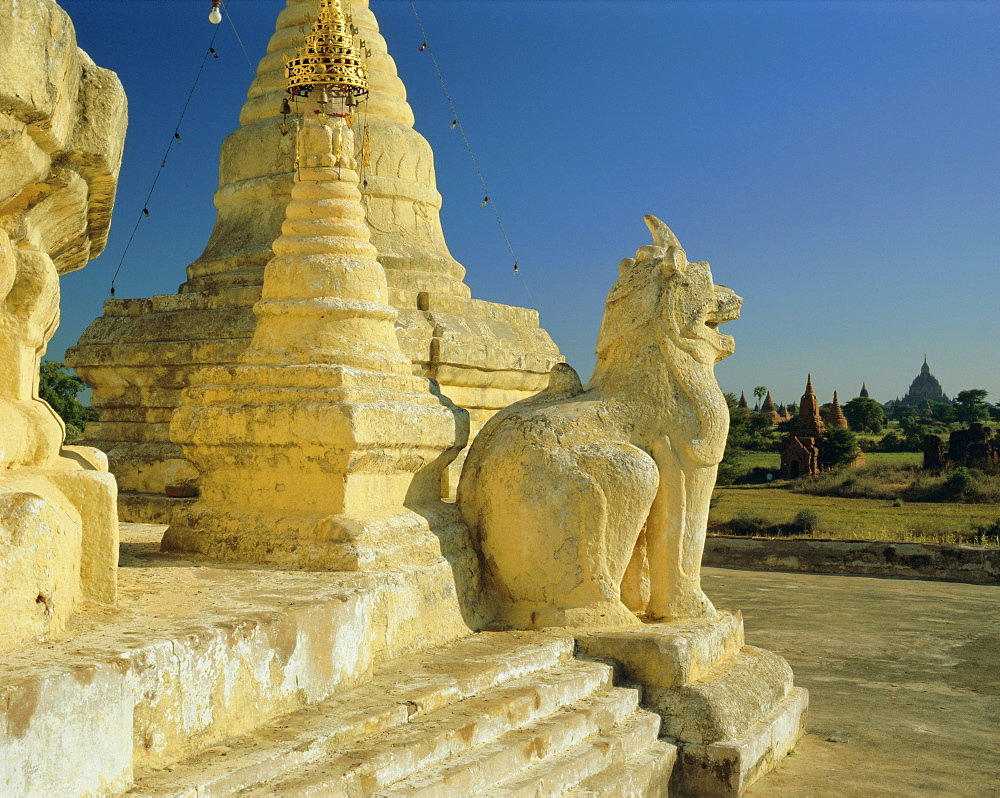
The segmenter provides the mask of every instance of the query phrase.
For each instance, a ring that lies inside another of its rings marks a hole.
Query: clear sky
[[[448,109],[408,1],[371,0],[416,114],[416,127],[434,147],[445,235],[477,298],[536,308],[568,360],[587,378],[603,306],[620,259],[650,241],[641,215],[654,212],[671,226],[693,260],[709,260],[716,279],[744,296],[743,318],[723,328],[737,337],[737,353],[716,368],[723,389],[737,392],[766,384],[778,402],[798,401],[808,371],[822,400],[852,398],[865,380],[874,398],[884,401],[905,393],[925,355],[948,395],[979,386],[1000,402],[1000,155],[1000,2],[890,2],[599,0],[416,0],[418,10],[521,266],[515,278],[510,258]],[[47,356],[57,360],[97,315],[213,34],[208,0],[63,0],[77,27],[79,43],[99,64],[117,71],[130,98],[130,124],[108,251],[84,270],[63,279],[63,321]],[[118,298],[174,292],[209,238],[220,143],[233,128],[253,72],[227,19],[218,29],[217,59],[209,58],[164,169],[117,279]],[[283,0],[228,0],[228,12],[255,68]]]

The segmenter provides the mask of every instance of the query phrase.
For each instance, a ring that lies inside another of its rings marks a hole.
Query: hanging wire
[[[171,150],[175,142],[181,142],[179,130],[187,111],[208,59],[217,55],[214,49],[214,44],[220,28],[216,26],[214,32],[179,117],[164,154],[160,165],[156,173],[142,208],[120,258],[111,281],[110,290],[110,296],[114,298],[116,281],[139,226],[144,218],[150,218],[148,206],[159,179],[166,165]]]
[[[229,5],[223,2],[223,7],[225,11],[225,16],[229,23],[238,42],[248,64],[252,72],[256,75],[256,70],[254,65],[251,60],[242,40],[235,26],[231,13],[229,9]]]
[[[519,272],[519,264],[510,240],[508,236],[495,203],[492,199],[484,176],[472,149],[471,145],[463,125],[459,117],[453,100],[447,87],[441,70],[433,50],[430,46],[426,32],[415,5],[414,0],[410,0],[410,5],[417,23],[421,31],[422,43],[419,50],[429,54],[443,91],[452,113],[452,120],[451,127],[459,130],[484,191],[483,207],[489,206],[492,210],[499,228],[513,261],[513,271],[516,276]]]
[[[182,142],[179,130],[201,77],[209,57],[216,59],[220,58],[214,47],[220,28],[214,25],[214,32],[186,100],[172,135],[144,203],[142,211],[138,217],[124,249],[111,281],[110,294],[113,299],[115,292],[115,284],[129,249],[137,232],[139,225],[144,218],[150,218],[148,206],[161,174],[166,165],[173,144]],[[226,17],[251,70],[255,75],[256,71],[232,18],[230,4],[222,3]]]

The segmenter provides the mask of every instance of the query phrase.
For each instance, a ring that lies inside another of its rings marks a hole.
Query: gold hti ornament
[[[312,32],[305,37],[305,45],[297,50],[296,56],[286,63],[286,90],[294,96],[306,96],[315,88],[328,89],[348,97],[360,97],[368,94],[368,81],[367,68],[362,58],[361,49],[355,45],[355,39],[348,25],[341,0],[320,0],[318,15],[312,26]]]

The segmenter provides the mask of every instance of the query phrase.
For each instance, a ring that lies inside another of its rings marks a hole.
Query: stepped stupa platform
[[[259,300],[265,264],[273,257],[272,242],[278,238],[293,184],[296,135],[282,135],[280,106],[285,95],[284,67],[316,12],[319,0],[287,0],[240,115],[240,126],[223,143],[215,203],[219,213],[209,241],[176,294],[105,302],[104,315],[93,322],[65,359],[92,388],[92,403],[101,417],[87,426],[87,444],[106,451],[121,492],[120,511],[124,520],[168,521],[175,498],[197,494],[200,475],[169,435],[169,422],[183,390],[201,367],[234,364],[248,345],[256,324],[251,307]],[[448,399],[469,411],[472,435],[499,409],[545,388],[550,367],[563,359],[548,334],[540,328],[537,311],[473,299],[463,279],[466,270],[449,254],[439,218],[441,197],[436,188],[432,152],[427,141],[413,129],[414,116],[368,0],[352,0],[353,25],[371,53],[367,60],[370,94],[358,111],[355,132],[366,221],[388,281],[390,303],[397,309],[396,336],[416,375],[434,379]],[[447,473],[443,493],[452,494],[462,462],[461,456]]]
[[[763,652],[743,644],[742,618],[737,614],[702,629],[691,623],[626,630],[468,631],[447,562],[437,571],[424,567],[371,573],[287,570],[267,565],[243,565],[159,552],[163,526],[123,524],[118,610],[76,619],[67,633],[34,648],[0,654],[0,793],[14,795],[477,795],[738,795],[795,744],[804,718],[805,694],[782,675],[772,678],[753,664]],[[713,693],[742,689],[741,701],[717,703],[709,717],[697,714]]]

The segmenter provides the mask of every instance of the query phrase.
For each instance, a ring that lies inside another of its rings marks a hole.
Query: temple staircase
[[[563,633],[483,632],[427,652],[398,658],[377,666],[369,682],[288,715],[267,726],[158,771],[137,772],[131,795],[162,796],[396,796],[665,795],[677,755],[677,747],[658,738],[661,717],[639,707],[640,688],[618,684],[614,667],[606,662],[574,659],[574,638]]]

